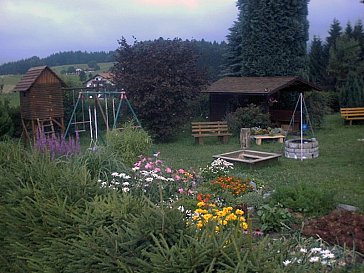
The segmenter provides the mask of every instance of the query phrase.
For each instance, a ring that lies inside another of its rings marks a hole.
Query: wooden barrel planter
[[[303,139],[301,142],[301,139],[296,139],[286,140],[285,143],[285,157],[295,159],[310,159],[317,158],[319,155],[319,148],[318,141],[314,138],[310,138],[312,139]]]

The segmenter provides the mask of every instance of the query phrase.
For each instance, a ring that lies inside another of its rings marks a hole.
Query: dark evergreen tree
[[[361,49],[359,43],[355,39],[349,38],[346,34],[336,40],[336,45],[330,48],[330,56],[328,68],[328,73],[333,76],[336,82],[336,88],[339,88],[344,85],[347,79],[348,74],[352,71],[359,74],[363,74],[364,71],[363,62],[360,61],[360,57]]]
[[[298,1],[287,1],[281,0],[277,1],[265,0],[261,1],[243,0],[238,1],[239,15],[238,20],[230,30],[229,42],[226,65],[228,74],[233,75],[256,76],[301,75],[306,68],[306,44],[308,40],[308,23],[307,19],[308,11],[308,0]],[[241,39],[240,47],[236,45],[240,40]],[[237,71],[240,67],[240,73]]]
[[[354,39],[358,41],[361,48],[360,60],[363,61],[364,61],[364,30],[362,22],[359,20],[354,26],[352,35]]]
[[[330,27],[329,34],[330,35],[326,38],[326,42],[325,49],[328,55],[328,53],[331,47],[335,46],[337,38],[338,38],[341,36],[342,32],[342,28],[339,21],[335,18],[333,21],[333,22]]]
[[[339,88],[340,94],[340,106],[343,107],[363,107],[364,105],[364,84],[363,77],[359,74],[353,71],[352,71],[348,73],[347,79],[343,85]]]
[[[223,55],[226,45],[225,41],[221,43],[213,42],[208,42],[203,39],[200,41],[194,40],[190,42],[196,47],[198,57],[198,61],[197,65],[199,69],[206,71],[208,76],[209,81],[213,81],[217,80],[220,74],[221,66],[223,62]]]
[[[330,48],[334,48],[336,44],[336,40],[342,35],[342,28],[339,21],[335,18],[332,24],[331,24],[328,37],[326,38],[326,42],[324,46],[324,50],[323,55],[324,60],[326,69],[328,72],[328,68],[330,56]],[[336,83],[336,79],[335,78],[332,74],[327,72],[326,75],[325,82],[324,80],[323,86],[328,90],[335,90]]]
[[[309,80],[314,82],[322,86],[324,85],[326,77],[327,77],[326,70],[326,65],[324,55],[324,46],[321,39],[315,36],[311,44],[310,51],[308,55],[309,76]]]
[[[87,77],[86,73],[84,72],[86,71],[81,71],[79,75],[79,80],[82,82],[86,81]]]
[[[354,37],[353,36],[352,33],[353,35],[353,28],[350,22],[348,22],[346,26],[345,31],[344,33],[350,38]]]
[[[224,57],[224,63],[222,66],[222,76],[241,76],[242,57],[241,59],[242,47],[242,25],[244,20],[243,15],[242,9],[245,5],[246,0],[238,0],[236,4],[239,11],[238,20],[233,22],[233,26],[229,30],[229,34],[225,37],[227,37],[227,43],[223,57]]]

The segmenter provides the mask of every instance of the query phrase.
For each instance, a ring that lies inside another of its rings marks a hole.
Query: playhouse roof
[[[269,95],[281,90],[285,89],[289,89],[293,91],[302,91],[317,90],[321,90],[321,88],[312,83],[304,80],[298,77],[290,76],[281,76],[279,77],[225,77],[215,82],[211,85],[205,90],[202,92],[209,93],[220,93],[218,94],[227,93],[243,94],[252,95]]]
[[[48,71],[61,82],[62,85],[66,85],[65,84],[61,78],[52,70],[47,66],[37,66],[39,67],[34,67],[30,68],[22,78],[16,85],[13,90],[15,93],[15,91],[19,91],[24,92],[29,90],[36,82],[43,72]]]

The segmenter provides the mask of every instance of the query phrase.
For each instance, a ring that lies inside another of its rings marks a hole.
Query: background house
[[[85,82],[84,85],[87,87],[101,87],[106,88],[115,87],[115,83],[113,78],[113,74],[109,72],[104,72],[106,73],[101,73],[97,74],[90,79]]]

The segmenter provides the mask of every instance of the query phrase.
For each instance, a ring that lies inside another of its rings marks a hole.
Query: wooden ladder
[[[38,117],[37,121],[38,125],[38,130],[39,128],[40,132],[47,136],[48,135],[54,135],[55,133],[54,125],[52,119],[53,118],[49,118],[41,120]]]

